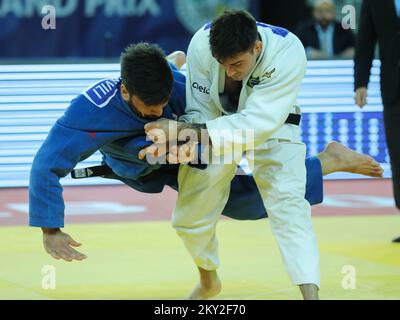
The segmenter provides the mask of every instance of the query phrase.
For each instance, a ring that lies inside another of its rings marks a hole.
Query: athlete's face
[[[253,69],[262,50],[262,42],[257,40],[254,46],[251,50],[246,52],[238,54],[232,57],[228,58],[223,61],[218,61],[223,67],[225,69],[226,75],[236,81],[241,81],[247,77]]]
[[[134,95],[130,95],[125,86],[122,83],[121,90],[122,96],[124,100],[131,108],[134,112],[143,118],[157,119],[161,117],[164,109],[168,102],[168,101],[160,104],[154,105],[147,105],[138,97]]]

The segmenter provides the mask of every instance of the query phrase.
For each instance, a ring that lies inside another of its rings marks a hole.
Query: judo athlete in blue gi
[[[185,113],[185,76],[168,63],[162,51],[155,45],[141,43],[127,47],[121,57],[121,78],[103,80],[95,84],[74,99],[61,118],[57,120],[34,159],[30,175],[29,198],[29,225],[33,227],[41,227],[44,234],[44,248],[53,258],[69,261],[86,259],[85,255],[71,247],[81,245],[59,229],[64,227],[64,204],[60,179],[68,175],[80,161],[84,160],[99,150],[103,155],[103,163],[112,169],[112,173],[107,174],[105,178],[118,179],[136,190],[147,193],[159,193],[167,185],[178,191],[177,179],[179,164],[150,164],[145,160],[139,160],[138,153],[153,142],[146,140],[144,125],[159,118],[176,119]],[[347,165],[351,156],[358,156],[362,161],[366,157],[344,147],[339,144],[335,144],[318,156],[307,159],[307,200],[312,204],[321,203],[323,198],[322,175],[337,171],[354,171],[356,167]],[[252,220],[268,217],[252,176],[238,175],[232,182],[231,194],[228,203],[221,214],[235,219]],[[370,175],[376,174],[370,165],[362,173]]]

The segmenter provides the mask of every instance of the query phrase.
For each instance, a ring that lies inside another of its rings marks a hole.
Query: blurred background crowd
[[[260,21],[284,27],[297,34],[305,46],[309,59],[352,59],[354,54],[355,36],[359,23],[361,0],[337,0],[333,1],[307,0],[136,0],[28,0],[0,0],[0,59],[10,60],[27,59],[63,59],[67,58],[110,59],[118,58],[123,48],[131,42],[143,41],[156,42],[168,53],[177,50],[185,51],[192,35],[199,28],[227,8],[247,9]],[[348,17],[348,11],[342,12],[349,4],[355,11],[355,25],[349,29],[342,28],[342,21]],[[55,9],[54,24],[50,28],[51,10],[45,5],[52,5]]]

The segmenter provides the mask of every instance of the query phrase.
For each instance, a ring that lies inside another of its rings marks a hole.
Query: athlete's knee
[[[265,201],[265,206],[269,217],[275,225],[289,226],[289,228],[298,224],[301,224],[311,219],[311,209],[310,205],[306,199],[305,201],[304,195],[298,193],[289,192],[281,194],[279,197],[267,197]]]
[[[197,233],[204,233],[209,231],[213,229],[215,225],[216,221],[213,217],[205,217],[197,218],[192,216],[190,212],[187,213],[178,217],[175,215],[172,220],[172,226],[175,230],[180,232]]]

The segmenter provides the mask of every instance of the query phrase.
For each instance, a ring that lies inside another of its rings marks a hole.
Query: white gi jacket
[[[296,105],[296,100],[306,69],[307,60],[303,45],[295,35],[281,28],[261,23],[258,23],[258,30],[263,46],[261,54],[254,68],[249,75],[243,82],[237,113],[222,117],[226,112],[221,105],[219,95],[224,90],[225,72],[222,66],[212,56],[209,44],[209,36],[210,26],[206,25],[195,34],[189,45],[187,59],[186,90],[187,102],[186,113],[180,120],[195,123],[206,123],[213,146],[213,150],[216,155],[223,154],[224,145],[230,144],[236,151],[238,147],[247,150],[245,137],[238,135],[224,138],[223,145],[219,137],[219,130],[243,130],[254,129],[254,143],[253,148],[258,146],[270,138],[280,138],[292,141],[293,137],[292,128],[284,123],[290,113],[299,113],[299,109]]]
[[[224,91],[225,71],[218,61],[212,57],[209,45],[209,25],[205,26],[194,35],[188,49],[186,83],[186,115],[182,116],[181,120],[194,123],[205,123],[213,145],[214,155],[225,157],[232,149],[240,151],[240,157],[245,150],[246,159],[251,154],[254,166],[253,175],[268,215],[272,231],[279,246],[287,271],[294,285],[309,284],[320,285],[319,256],[316,238],[312,225],[310,204],[304,199],[306,174],[304,163],[306,150],[305,145],[301,142],[299,126],[284,123],[290,113],[299,113],[299,108],[296,104],[296,100],[306,68],[306,57],[304,48],[296,36],[281,28],[258,23],[258,29],[263,45],[263,49],[255,66],[248,77],[244,79],[237,112],[229,115],[221,106],[219,94]],[[179,190],[177,202],[173,214],[173,225],[193,258],[196,265],[206,270],[216,270],[219,265],[216,225],[219,217],[228,199],[230,184],[236,172],[236,164],[224,161],[223,164],[209,164],[206,170],[200,170],[184,165],[180,166],[178,178]],[[233,133],[242,130],[254,130],[254,143],[249,144],[247,134],[238,134],[224,135],[227,130]]]

